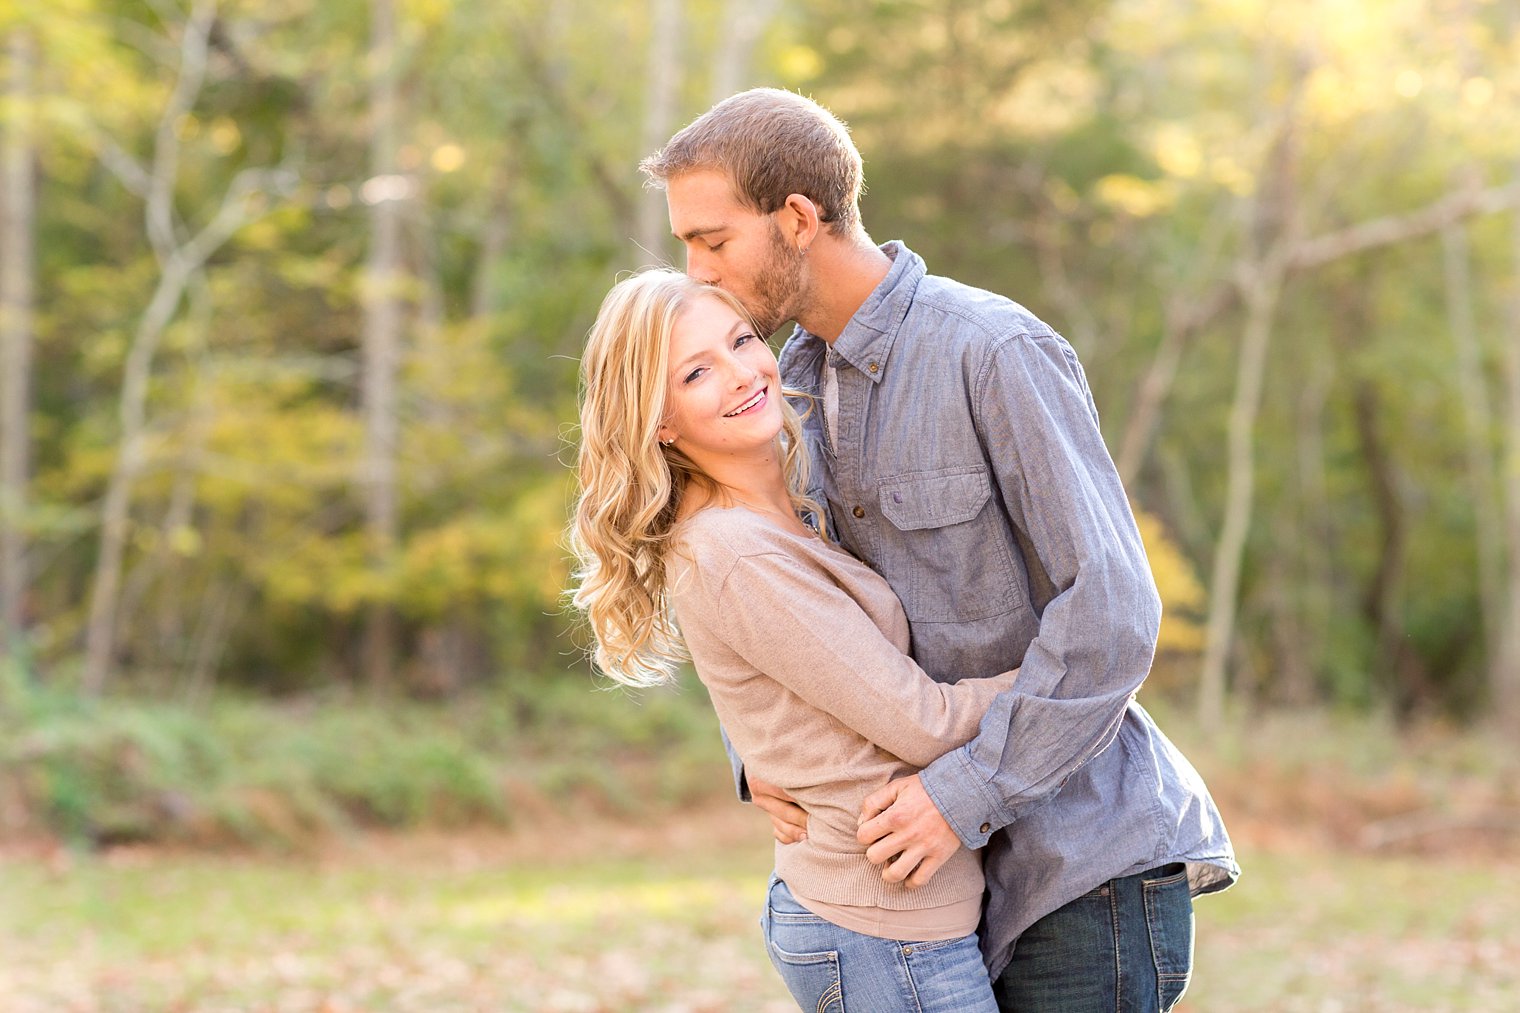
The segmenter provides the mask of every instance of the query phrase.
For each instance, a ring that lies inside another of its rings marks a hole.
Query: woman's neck
[[[706,482],[693,482],[685,492],[679,513],[684,517],[710,505],[725,506],[741,505],[753,510],[788,517],[794,516],[792,502],[779,461],[772,460],[764,464],[711,469],[705,473]]]

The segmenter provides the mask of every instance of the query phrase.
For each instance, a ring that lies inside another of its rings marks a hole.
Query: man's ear
[[[792,241],[799,252],[806,252],[817,237],[821,227],[821,223],[817,206],[810,198],[798,193],[791,193],[787,198],[778,215],[783,236]]]

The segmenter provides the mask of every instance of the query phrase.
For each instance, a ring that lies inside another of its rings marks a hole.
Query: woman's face
[[[781,427],[780,383],[775,355],[747,322],[717,297],[698,296],[677,318],[670,340],[666,416],[658,438],[670,442],[706,471],[711,463],[771,448]]]

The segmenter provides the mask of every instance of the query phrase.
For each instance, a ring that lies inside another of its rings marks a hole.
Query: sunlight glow
[[[445,174],[455,172],[464,165],[466,158],[466,153],[460,145],[453,143],[445,143],[436,148],[433,152],[430,160],[433,168],[439,172]]]

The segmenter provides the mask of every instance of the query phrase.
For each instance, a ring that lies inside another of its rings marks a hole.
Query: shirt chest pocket
[[[880,483],[879,507],[887,522],[876,564],[902,600],[909,619],[916,622],[967,622],[998,616],[1027,605],[1023,568],[1014,557],[1006,524],[998,516],[992,500],[991,478],[985,468],[972,466],[887,478]]]

